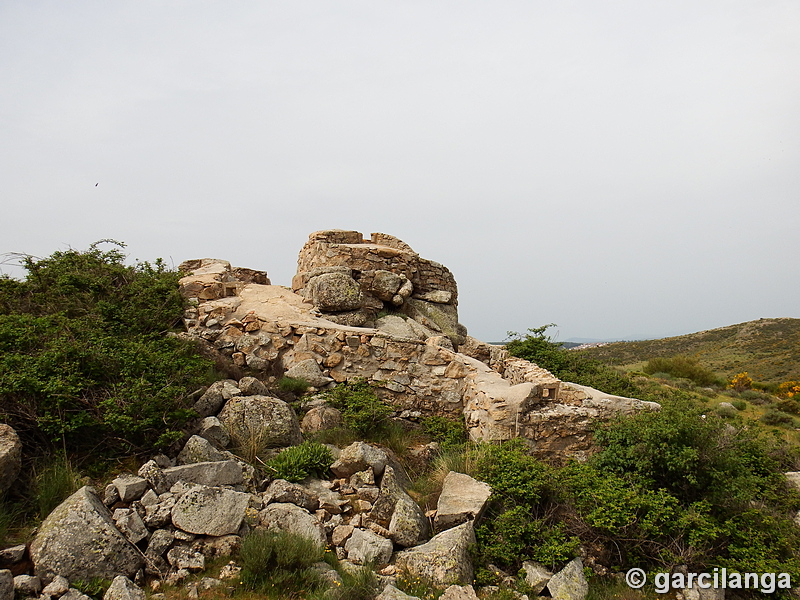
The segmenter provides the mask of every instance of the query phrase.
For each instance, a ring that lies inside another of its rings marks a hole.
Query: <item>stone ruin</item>
[[[491,345],[472,338],[458,321],[456,282],[451,272],[442,265],[420,257],[409,245],[392,236],[375,232],[368,241],[357,231],[330,230],[312,233],[300,253],[292,288],[270,285],[267,273],[233,267],[224,260],[206,259],[184,262],[180,269],[189,273],[180,282],[182,294],[193,304],[185,316],[188,337],[203,342],[235,367],[261,378],[299,377],[320,389],[360,377],[372,381],[380,397],[397,407],[398,416],[413,420],[430,414],[464,419],[472,440],[503,440],[519,437],[527,439],[536,454],[551,459],[584,458],[592,451],[591,422],[644,409],[658,409],[658,404],[609,395],[588,387],[562,381],[533,363],[510,356],[502,346]]]
[[[311,302],[325,319],[344,325],[375,327],[377,318],[381,315],[399,314],[411,319],[415,335],[426,338],[444,334],[457,346],[465,342],[467,329],[458,322],[457,305],[458,294],[455,280],[451,272],[441,264],[422,258],[405,243],[395,237],[380,233],[373,233],[370,240],[365,240],[359,232],[334,230],[313,233],[301,251],[298,260],[298,271],[292,282],[292,289]]]
[[[253,466],[231,451],[256,433],[267,457],[300,443],[304,435],[341,423],[341,414],[318,396],[309,400],[301,423],[289,403],[268,395],[280,376],[300,377],[319,390],[357,377],[371,380],[380,396],[397,407],[397,420],[413,421],[430,414],[464,419],[472,440],[492,441],[523,437],[538,455],[549,459],[584,458],[592,451],[591,421],[643,409],[658,409],[657,404],[613,396],[558,379],[537,365],[508,355],[506,349],[471,338],[458,322],[456,283],[449,269],[420,257],[398,239],[379,233],[366,242],[358,232],[326,231],[313,233],[301,252],[292,289],[271,284],[265,272],[235,267],[217,258],[183,262],[180,289],[191,305],[185,314],[186,336],[231,368],[249,375],[216,382],[199,393],[193,408],[199,416],[172,458],[158,454],[133,473],[121,473],[101,493],[84,486],[61,504],[39,525],[30,543],[0,550],[0,600],[37,597],[55,600],[92,600],[71,584],[94,578],[114,580],[102,600],[145,600],[144,584],[157,593],[164,584],[184,585],[188,599],[235,580],[242,568],[231,560],[216,577],[190,578],[207,568],[206,561],[234,555],[252,529],[289,531],[332,549],[347,570],[373,564],[383,600],[401,597],[394,586],[400,573],[446,588],[442,598],[476,598],[470,546],[475,544],[474,525],[482,516],[492,488],[464,474],[451,472],[445,477],[435,510],[426,514],[407,492],[404,470],[390,452],[360,441],[342,449],[331,446],[333,480],[309,478],[298,484],[261,478]],[[550,596],[584,598],[588,590],[580,557],[555,574],[532,561],[523,564],[527,584],[538,594],[546,588]],[[20,470],[21,443],[12,428],[0,423],[0,489],[13,483]],[[342,579],[327,563],[316,563],[332,586]],[[416,451],[434,452],[430,444]]]

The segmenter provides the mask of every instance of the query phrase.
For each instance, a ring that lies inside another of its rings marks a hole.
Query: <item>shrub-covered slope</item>
[[[679,355],[696,357],[703,366],[730,379],[740,372],[748,371],[751,377],[759,381],[777,384],[787,380],[800,380],[800,319],[780,318],[776,319],[762,319],[686,335],[661,339],[630,342],[616,342],[603,346],[577,351],[586,356],[614,365],[629,365],[660,357],[669,357]]]

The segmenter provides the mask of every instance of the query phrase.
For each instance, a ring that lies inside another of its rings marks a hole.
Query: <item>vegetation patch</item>
[[[277,479],[284,479],[291,482],[299,482],[312,475],[320,477],[327,477],[329,468],[334,460],[329,448],[318,442],[306,441],[299,445],[287,448],[271,460],[267,461],[266,466],[271,476]]]
[[[117,248],[104,253],[95,244],[87,251],[64,250],[44,259],[24,258],[27,277],[22,281],[0,276],[0,419],[14,427],[29,446],[48,447],[55,443],[68,451],[115,457],[164,447],[180,437],[181,427],[191,415],[189,395],[214,375],[210,363],[200,357],[187,342],[164,335],[179,324],[184,306],[177,284],[180,274],[167,268],[162,261],[125,266],[124,256]]]

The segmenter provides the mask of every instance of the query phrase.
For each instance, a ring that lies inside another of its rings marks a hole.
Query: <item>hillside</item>
[[[633,365],[652,358],[685,355],[696,357],[702,365],[728,378],[742,371],[748,371],[753,378],[761,382],[774,383],[800,379],[800,319],[780,318],[776,319],[762,319],[676,337],[632,342],[619,342],[578,351],[585,355],[613,365]]]

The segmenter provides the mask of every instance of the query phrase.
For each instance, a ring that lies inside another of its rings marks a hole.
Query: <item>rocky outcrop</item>
[[[45,519],[30,546],[30,554],[35,566],[36,574],[48,583],[57,574],[70,580],[98,578],[112,579],[118,575],[133,577],[145,561],[139,549],[129,542],[116,527],[110,513],[90,487],[83,487],[66,500]]]
[[[21,460],[22,444],[15,430],[7,424],[0,423],[0,494],[11,487],[12,483],[17,479],[21,468]]]
[[[472,440],[503,440],[521,436],[531,440],[534,451],[543,458],[584,459],[594,450],[590,423],[626,412],[659,408],[654,404],[614,396],[563,381],[530,362],[509,356],[505,349],[470,338],[457,321],[458,290],[452,273],[441,265],[419,257],[406,243],[386,234],[374,234],[366,241],[359,232],[334,230],[313,233],[301,251],[291,289],[238,279],[225,261],[189,261],[187,268],[196,264],[199,272],[181,279],[181,290],[195,305],[186,312],[187,336],[210,346],[237,368],[246,368],[263,379],[285,375],[306,379],[316,389],[358,378],[370,379],[380,396],[403,412],[464,418]],[[234,398],[267,396],[246,396],[233,380],[211,387],[194,407],[203,418],[216,415],[222,405],[240,402]],[[309,432],[323,425],[312,415],[307,425]],[[287,438],[275,444],[296,443]]]
[[[330,230],[313,233],[301,251],[298,261],[298,270],[292,282],[293,290],[303,295],[327,318],[341,324],[374,326],[378,312],[384,310],[401,311],[416,321],[421,327],[418,331],[427,337],[438,332],[445,333],[456,346],[465,340],[467,329],[458,323],[456,282],[450,271],[442,265],[420,257],[409,245],[392,236],[376,233],[368,241],[357,231]],[[412,331],[413,338],[419,336]]]
[[[472,583],[473,569],[468,550],[469,546],[476,543],[472,523],[468,522],[443,532],[435,536],[427,543],[396,553],[395,562],[398,568],[413,577],[417,577],[443,587],[453,584],[465,585]]]

